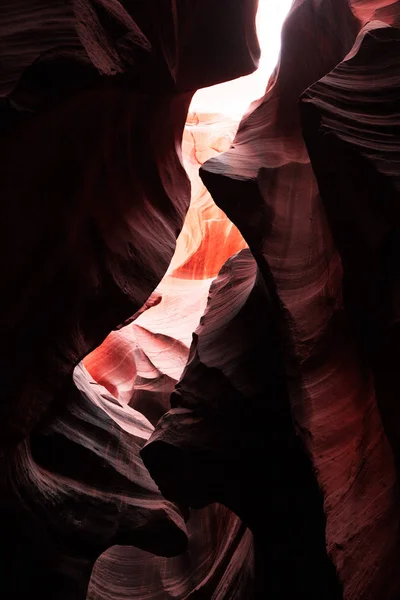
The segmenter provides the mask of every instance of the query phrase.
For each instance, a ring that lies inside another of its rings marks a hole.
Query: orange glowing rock
[[[187,279],[204,279],[216,277],[220,269],[227,259],[247,245],[237,228],[232,223],[221,209],[217,207],[198,175],[199,167],[207,160],[229,149],[235,135],[238,125],[238,121],[219,114],[190,113],[188,117],[183,137],[183,150],[184,164],[191,181],[192,189],[191,202],[182,231],[177,241],[177,247],[169,271],[175,277]]]
[[[218,114],[190,112],[188,117],[183,136],[183,162],[192,184],[191,203],[168,271],[154,293],[162,298],[158,303],[150,302],[132,324],[110,333],[103,343],[86,357],[83,363],[90,375],[123,404],[134,403],[134,390],[147,389],[156,390],[161,386],[164,392],[171,392],[174,384],[180,377],[188,357],[192,336],[205,309],[210,284],[228,258],[248,246],[236,227],[216,205],[198,175],[199,167],[207,160],[229,149],[238,127],[238,120]]]

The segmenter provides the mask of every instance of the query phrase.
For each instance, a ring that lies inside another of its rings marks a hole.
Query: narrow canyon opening
[[[2,318],[0,436],[3,559],[1,563],[2,598],[19,600],[38,595],[43,600],[267,600],[286,598],[313,600],[400,600],[399,536],[400,416],[398,397],[400,298],[399,250],[400,132],[400,0],[6,0],[0,23],[0,155]]]
[[[103,406],[114,419],[117,413],[132,409],[144,413],[154,425],[167,407],[169,396],[182,373],[188,358],[192,336],[206,307],[209,288],[226,260],[247,246],[241,234],[221,209],[216,206],[198,174],[200,166],[208,159],[228,150],[232,143],[241,119],[252,103],[261,98],[279,59],[282,25],[292,4],[292,0],[259,0],[256,24],[261,53],[258,69],[250,75],[199,90],[194,94],[188,113],[182,141],[183,162],[191,183],[191,203],[176,245],[176,249],[166,274],[144,307],[144,311],[130,324],[110,334],[101,346],[88,355],[76,369],[75,380],[81,387],[82,376],[90,377],[106,389],[112,402],[116,400],[120,407],[110,410],[106,400]],[[124,427],[125,417],[118,423]]]

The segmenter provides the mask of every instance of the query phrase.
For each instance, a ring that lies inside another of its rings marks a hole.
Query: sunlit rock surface
[[[3,447],[16,442],[32,428],[71,375],[74,365],[116,326],[141,307],[166,271],[175,246],[175,237],[181,226],[189,203],[189,183],[175,148],[179,143],[189,99],[173,95],[159,99],[111,87],[107,88],[83,91],[47,110],[43,109],[3,135],[0,142],[2,196],[10,197],[10,204],[3,203],[3,222],[7,225],[1,238],[3,285],[9,292],[1,297],[3,341],[0,369],[5,381],[1,441]],[[166,130],[162,145],[150,134]],[[19,377],[22,364],[26,376]],[[179,124],[177,114],[184,118]]]
[[[192,336],[205,309],[210,285],[227,259],[241,249],[245,247],[246,243],[236,227],[215,204],[198,175],[199,168],[204,161],[228,149],[235,135],[238,122],[219,115],[190,113],[183,135],[183,161],[191,182],[191,203],[168,270],[144,311],[128,325],[112,332],[100,347],[86,357],[84,363],[94,378],[123,402],[132,402],[135,390],[145,389],[157,391],[160,385],[169,393],[180,378],[188,357]]]
[[[116,0],[81,0],[62,2],[20,0],[3,3],[1,26],[2,59],[0,72],[2,101],[0,113],[1,195],[10,199],[3,205],[2,282],[9,295],[2,296],[3,348],[1,367],[7,376],[1,446],[14,443],[29,432],[80,359],[101,342],[110,330],[139,309],[160,281],[170,263],[189,202],[189,183],[181,163],[181,137],[191,96],[198,87],[244,75],[256,69],[259,51],[255,28],[256,0],[228,2],[235,15],[221,41],[218,23],[222,26],[227,2],[175,2],[121,3]],[[210,55],[195,56],[200,38],[208,35]],[[22,362],[27,377],[17,377]]]
[[[311,454],[320,486],[324,493],[327,522],[327,546],[344,586],[344,598],[397,598],[400,592],[396,569],[399,554],[397,486],[392,453],[382,426],[373,379],[362,357],[351,312],[347,308],[342,289],[342,263],[331,234],[317,185],[302,138],[297,107],[298,97],[308,86],[335,67],[352,48],[361,24],[355,20],[346,2],[327,2],[296,2],[284,26],[281,61],[263,100],[242,123],[231,149],[221,157],[208,161],[201,170],[202,177],[216,202],[238,226],[259,262],[269,285],[276,286],[283,326],[289,334],[302,381],[301,386],[289,384],[294,415],[302,437]],[[339,99],[347,89],[349,98],[357,98],[358,78],[349,76],[338,91]],[[308,35],[306,44],[301,32],[308,28],[311,21],[315,23],[315,36]],[[332,168],[339,163],[331,152],[325,155]],[[350,245],[357,253],[360,249],[354,236]],[[341,218],[346,219],[350,204],[347,200]],[[336,101],[331,113],[342,115]],[[332,196],[332,206],[338,202],[340,192]],[[357,198],[358,190],[353,187],[350,195]],[[355,122],[359,119],[359,110],[355,108]],[[339,168],[335,176],[340,182],[341,172]],[[338,79],[333,73],[331,81],[337,83]],[[375,79],[365,75],[365,82]],[[363,257],[359,253],[360,269]],[[308,69],[300,68],[306,62]]]
[[[172,409],[161,419],[148,443],[142,451],[142,457],[165,497],[198,508],[218,501],[233,510],[254,533],[257,549],[268,568],[263,574],[262,592],[265,596],[281,594],[284,598],[296,593],[302,598],[341,598],[341,592],[334,568],[325,553],[325,523],[321,495],[304,447],[294,428],[279,345],[274,306],[265,283],[249,250],[244,250],[227,261],[211,287],[207,309],[194,336],[189,362],[171,399]]]
[[[301,600],[398,600],[400,596],[398,475],[400,414],[397,403],[398,183],[398,63],[400,2],[387,0],[295,0],[283,30],[281,55],[263,98],[255,102],[239,125],[239,112],[246,109],[244,89],[260,58],[255,29],[257,0],[149,0],[145,2],[109,0],[8,0],[0,7],[0,181],[2,226],[0,271],[2,280],[1,327],[0,483],[2,527],[1,597],[16,600],[37,596],[45,600],[235,600],[295,598]],[[205,107],[215,84],[237,77],[225,87],[217,108]],[[190,107],[193,92],[206,87]],[[257,20],[269,27],[265,11]]]
[[[192,94],[197,88],[248,74],[256,68],[259,50],[255,29],[256,1],[242,2],[136,2],[111,0],[74,0],[63,2],[19,0],[1,5],[0,40],[2,56],[0,71],[0,186],[2,201],[1,276],[2,280],[1,321],[2,343],[0,372],[3,382],[0,434],[1,458],[2,540],[7,555],[1,566],[2,596],[15,600],[29,596],[75,600],[85,597],[93,562],[112,545],[124,544],[167,556],[180,554],[188,541],[180,509],[164,501],[137,455],[135,418],[141,431],[150,427],[150,421],[125,401],[129,380],[118,399],[103,387],[96,402],[92,394],[79,394],[72,384],[73,368],[112,331],[140,310],[169,267],[191,198],[189,180],[182,163],[181,139]],[[232,533],[232,549],[215,557],[214,589],[236,589],[234,576],[228,586],[225,572],[239,547],[241,581],[246,582],[243,565],[249,553],[251,573],[251,535],[233,518],[239,529],[239,538]],[[165,373],[164,361],[157,362],[150,347],[155,364],[141,351],[140,376],[143,383],[149,368],[166,380],[168,391],[183,365]],[[95,390],[89,374],[80,367],[79,380]],[[207,36],[209,53],[197,53],[203,38]],[[225,20],[227,4],[235,16],[226,29]],[[154,421],[167,409],[154,406]],[[210,577],[211,565],[193,586]],[[142,326],[140,343],[146,346],[147,330]],[[163,348],[171,341],[157,339]],[[192,559],[201,562],[201,551]],[[141,389],[141,403],[148,389]]]
[[[122,426],[120,413],[133,408],[139,410],[155,424],[169,408],[169,398],[186,365],[193,334],[206,307],[210,286],[225,261],[246,245],[236,227],[214,203],[198,175],[199,166],[206,160],[228,149],[236,132],[238,121],[216,114],[189,113],[183,136],[183,161],[191,181],[191,204],[168,271],[148,303],[148,307],[129,324],[111,333],[101,345],[84,359],[83,363],[93,377],[107,389],[118,402],[113,401],[115,420]],[[179,559],[167,561],[159,558],[145,558],[139,549],[115,547],[100,558],[92,577],[89,598],[123,598],[129,589],[129,598],[142,598],[145,589],[149,598],[164,599],[168,593],[172,598],[181,599],[186,598],[245,599],[254,595],[259,578],[255,584],[256,569],[252,534],[230,510],[223,506],[216,504],[192,513],[188,525],[188,549]],[[139,582],[133,569],[134,565],[142,577]],[[108,578],[103,577],[105,568],[113,574]],[[110,415],[110,406],[103,406]]]
[[[185,549],[187,541],[186,530],[181,512],[176,506],[163,500],[139,457],[139,450],[152,431],[152,426],[142,415],[131,409],[115,418],[113,407],[115,401],[79,367],[74,376],[76,386],[71,385],[64,407],[59,409],[55,418],[27,440],[5,461],[2,502],[5,513],[2,531],[3,543],[7,542],[11,560],[2,575],[2,585],[11,598],[26,598],[35,590],[40,590],[40,598],[84,599],[93,565],[98,556],[113,544],[129,544],[158,555],[167,556],[178,554]]]

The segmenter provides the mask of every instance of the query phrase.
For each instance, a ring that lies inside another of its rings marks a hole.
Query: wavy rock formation
[[[352,50],[336,68],[309,89],[302,99],[304,133],[326,212],[342,261],[344,273],[343,292],[345,307],[351,315],[360,339],[360,353],[373,371],[378,403],[386,432],[400,467],[400,408],[397,398],[398,354],[396,350],[399,340],[399,291],[400,273],[397,265],[400,247],[399,229],[398,225],[400,180],[398,151],[400,91],[400,71],[397,64],[397,56],[400,45],[400,31],[378,22],[370,22],[360,33]]]
[[[5,384],[1,441],[3,446],[13,443],[29,431],[69,378],[75,365],[116,326],[141,307],[161,279],[172,257],[177,233],[181,227],[189,201],[189,183],[175,148],[181,135],[184,119],[179,123],[177,115],[184,117],[189,98],[176,96],[154,98],[123,89],[110,89],[84,91],[46,111],[42,111],[1,138],[1,192],[11,200],[3,206],[3,222],[9,224],[2,237],[2,268],[4,286],[10,293],[1,297],[3,343],[1,370]],[[155,132],[163,130],[163,145],[156,140]],[[23,364],[24,378],[18,377]]]
[[[185,549],[187,541],[185,524],[178,508],[162,499],[139,457],[139,450],[152,431],[152,426],[143,416],[132,409],[120,417],[121,427],[103,410],[108,404],[113,415],[113,399],[103,393],[99,385],[89,378],[82,367],[75,371],[75,386],[71,386],[64,408],[59,409],[48,425],[31,436],[7,459],[2,477],[2,498],[3,514],[2,543],[9,549],[2,561],[2,587],[8,598],[18,600],[36,592],[44,599],[84,599],[95,560],[106,549],[115,544],[129,544],[161,556],[177,555]]]
[[[364,25],[369,22],[375,20],[380,20],[390,25],[395,25],[399,22],[400,14],[400,4],[398,0],[350,0],[351,7],[355,15],[361,22]]]
[[[4,292],[1,302],[2,351],[0,372],[3,382],[0,425],[3,544],[10,550],[1,570],[4,597],[17,600],[31,594],[46,598],[84,599],[92,565],[99,555],[115,544],[125,544],[165,555],[180,554],[187,540],[180,510],[163,500],[137,456],[137,429],[149,432],[150,422],[129,406],[122,406],[105,392],[82,395],[72,388],[72,369],[111,332],[140,309],[157,286],[169,266],[190,200],[190,184],[182,164],[181,137],[191,96],[198,87],[247,74],[256,68],[259,50],[255,29],[256,1],[228,3],[235,12],[222,41],[218,30],[224,21],[227,3],[174,1],[138,3],[113,0],[70,0],[59,2],[21,0],[2,3],[0,33],[1,59],[0,74],[0,177],[2,234],[0,269]],[[208,37],[210,54],[195,52],[204,36]],[[251,535],[239,535],[251,552]]]
[[[181,233],[178,238],[176,250],[168,271],[174,277],[180,279],[202,280],[216,277],[226,260],[241,249],[246,247],[246,243],[238,230],[225,214],[214,202],[199,176],[199,169],[205,161],[229,149],[238,128],[239,120],[222,114],[199,111],[189,112],[184,131],[182,145],[184,166],[191,182],[191,203]]]
[[[316,2],[296,2],[284,26],[281,61],[264,98],[243,121],[230,151],[206,163],[200,173],[214,199],[239,228],[257,259],[269,285],[278,289],[277,307],[282,303],[282,322],[290,334],[302,381],[301,386],[289,384],[295,418],[305,444],[311,453],[319,483],[324,493],[327,522],[327,547],[344,583],[344,598],[398,598],[400,588],[395,568],[399,551],[397,534],[398,522],[397,487],[392,455],[383,430],[373,384],[360,355],[351,314],[343,304],[341,260],[333,242],[320,197],[317,185],[301,135],[300,124],[296,103],[301,92],[334,67],[350,50],[359,28],[346,3]],[[345,78],[343,88],[352,99],[357,79]],[[311,22],[315,23],[314,35],[308,35],[307,44],[302,33]],[[335,164],[330,153],[325,163]],[[347,215],[348,200],[341,215]],[[332,197],[332,205],[337,203],[337,194]],[[353,201],[358,192],[352,187]],[[307,70],[301,68],[300,62],[307,64]],[[352,247],[359,249],[353,238]]]
[[[262,99],[254,102],[240,124],[221,115],[187,111],[196,89],[246,75],[256,68],[260,52],[255,29],[257,0],[5,0],[0,8],[0,73],[1,315],[0,493],[2,528],[1,596],[10,600],[37,596],[45,600],[264,600],[399,600],[400,592],[399,494],[400,416],[397,403],[398,339],[398,176],[400,4],[397,0],[295,0],[283,29],[281,56]]]
[[[112,404],[102,402],[103,409],[123,428],[128,429],[130,408],[140,411],[154,424],[168,411],[170,395],[181,376],[187,361],[193,334],[206,307],[210,284],[227,258],[246,245],[237,229],[214,203],[198,175],[199,167],[204,160],[229,148],[239,123],[218,115],[197,113],[189,115],[183,138],[183,160],[192,184],[191,203],[168,271],[140,315],[134,315],[128,324],[111,333],[101,345],[84,358],[83,363],[95,380],[104,386],[113,397]],[[114,547],[100,558],[94,570],[88,595],[90,599],[124,598],[128,591],[130,599],[143,597],[145,592],[149,598],[198,598],[221,600],[232,598],[245,600],[253,596],[259,583],[258,567],[254,560],[253,536],[236,515],[223,506],[215,504],[202,510],[192,511],[187,525],[188,537],[188,549],[175,560],[144,556],[144,552],[132,547]],[[219,240],[218,247],[213,244],[213,240]]]
[[[7,224],[1,244],[3,287],[9,291],[1,304],[3,344],[1,367],[6,387],[2,407],[1,445],[5,447],[23,438],[33,427],[80,360],[114,328],[141,307],[161,279],[170,262],[189,202],[189,183],[181,163],[180,142],[191,94],[197,88],[254,71],[259,52],[255,28],[256,1],[235,3],[237,19],[233,19],[222,42],[216,32],[223,16],[224,4],[200,3],[175,2],[121,3],[116,0],[82,0],[59,2],[20,0],[2,5],[2,43],[0,131],[1,195],[10,199],[3,204],[2,222]],[[208,35],[211,54],[194,59],[199,35]],[[24,380],[17,376],[23,363]]]
[[[158,423],[155,431],[141,453],[144,461],[165,497],[199,509],[217,501],[232,509],[254,533],[262,559],[268,567],[262,594],[288,597],[295,592],[299,598],[341,598],[334,570],[326,555],[322,501],[311,466],[301,441],[294,430],[277,336],[274,307],[263,279],[249,250],[244,250],[227,261],[211,288],[207,309],[195,334],[187,367],[171,398],[172,409]]]
[[[175,558],[164,558],[151,555],[131,546],[114,546],[100,557],[95,566],[93,571],[87,598],[91,600],[141,600],[145,597],[151,600],[164,600],[169,597],[178,600],[194,600],[198,599],[223,600],[247,600],[257,596],[254,580],[259,568],[254,563],[253,536],[233,513],[221,505],[215,504],[202,510],[192,510],[187,524],[188,540],[188,549]]]
[[[84,358],[84,364],[96,381],[103,385],[120,401],[136,405],[141,391],[171,393],[175,384],[180,378],[188,358],[192,336],[205,309],[210,285],[227,259],[245,246],[246,242],[233,224],[215,204],[198,175],[199,168],[204,161],[228,149],[234,137],[238,124],[235,120],[212,114],[192,113],[188,117],[183,136],[183,161],[191,182],[191,203],[168,270],[147,305],[124,326],[112,332],[101,345]],[[146,415],[149,407],[142,406]],[[218,240],[217,247],[213,240]],[[164,413],[168,406],[166,401]]]

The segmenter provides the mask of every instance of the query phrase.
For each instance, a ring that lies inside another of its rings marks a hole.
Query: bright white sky
[[[269,77],[277,63],[280,50],[282,24],[292,4],[292,0],[259,0],[259,7],[257,17],[257,28],[261,51],[261,57],[258,70],[251,75],[221,84],[199,90],[194,96],[189,110],[195,112],[221,113],[227,116],[240,118],[253,101],[263,96]]]

